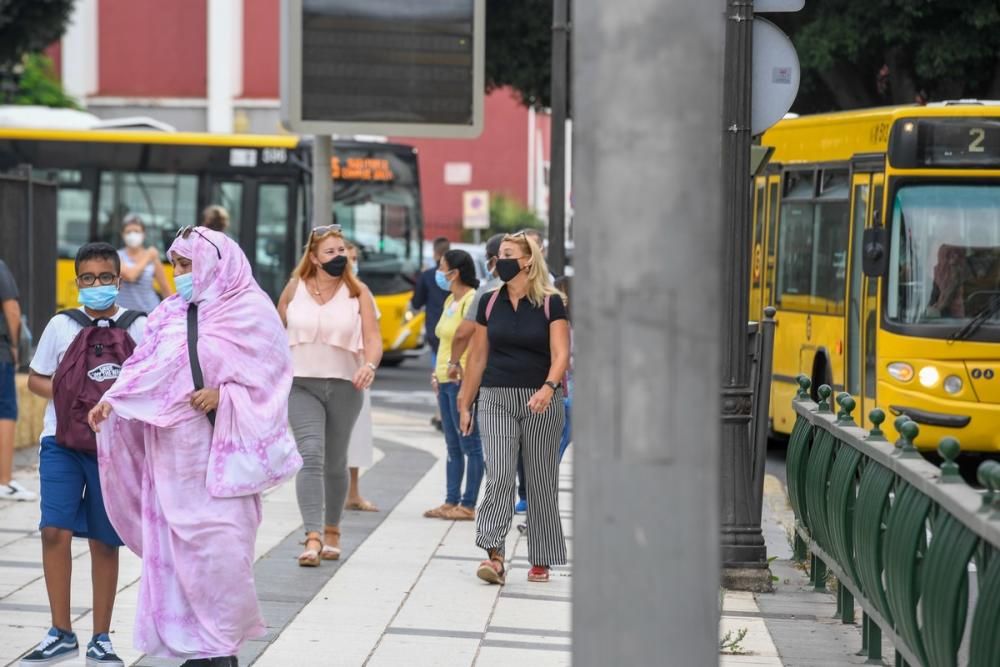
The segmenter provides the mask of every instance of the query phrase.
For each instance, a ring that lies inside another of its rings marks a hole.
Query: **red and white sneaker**
[[[533,565],[528,572],[527,578],[529,582],[543,583],[550,581],[550,566],[544,565]]]

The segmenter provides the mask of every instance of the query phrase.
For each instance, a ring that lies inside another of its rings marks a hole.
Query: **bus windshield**
[[[335,181],[334,205],[335,219],[343,228],[345,235],[359,247],[360,278],[376,294],[399,294],[413,289],[412,279],[420,268],[422,227],[416,162],[392,153],[369,150],[362,153],[342,150],[340,179]],[[354,160],[364,160],[363,166],[351,169]],[[366,166],[376,164],[374,170]]]
[[[930,336],[947,338],[989,309],[993,311],[983,324],[988,327],[1000,325],[1000,316],[992,306],[1000,300],[1000,185],[974,185],[937,184],[902,186],[896,194],[893,210],[893,239],[891,247],[887,305],[887,319],[898,325],[921,325]],[[989,339],[1000,339],[1000,329],[993,329]]]

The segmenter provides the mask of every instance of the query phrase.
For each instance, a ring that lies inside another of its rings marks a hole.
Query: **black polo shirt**
[[[555,295],[549,298],[549,317],[546,318],[544,305],[534,306],[526,297],[520,298],[516,312],[511,303],[506,286],[502,286],[487,323],[486,311],[493,294],[486,294],[480,299],[476,322],[487,327],[489,346],[489,353],[481,387],[496,387],[540,388],[547,379],[551,364],[549,325],[551,321],[566,319],[565,307],[561,298]]]

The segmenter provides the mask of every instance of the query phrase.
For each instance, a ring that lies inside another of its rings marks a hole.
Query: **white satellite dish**
[[[754,136],[761,134],[783,118],[790,109],[797,96],[800,80],[800,67],[797,53],[790,39],[771,22],[756,16],[754,20],[753,43],[752,113],[751,129]]]

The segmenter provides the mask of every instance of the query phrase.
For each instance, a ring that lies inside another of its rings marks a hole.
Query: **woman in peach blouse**
[[[313,228],[305,253],[279,300],[278,310],[287,328],[293,363],[294,378],[289,401],[289,419],[304,463],[296,478],[296,492],[306,534],[305,549],[298,559],[301,566],[316,567],[323,560],[337,560],[340,556],[340,521],[349,486],[348,449],[351,433],[362,406],[363,393],[372,383],[382,355],[382,342],[376,319],[373,299],[367,287],[357,279],[350,265],[347,243],[337,225]]]

